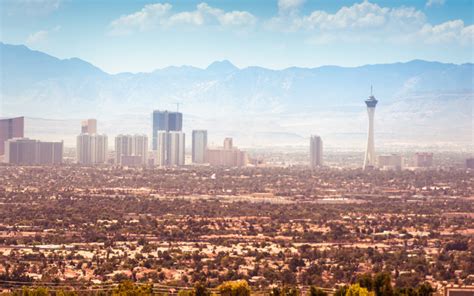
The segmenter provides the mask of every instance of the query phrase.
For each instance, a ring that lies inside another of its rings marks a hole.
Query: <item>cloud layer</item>
[[[377,4],[365,1],[346,7],[342,7],[336,12],[332,14],[322,10],[316,10],[306,15],[294,14],[287,15],[283,14],[276,16],[265,22],[265,28],[274,31],[280,31],[288,33],[301,32],[307,35],[307,39],[310,43],[323,44],[338,42],[359,42],[369,40],[373,42],[382,42],[387,41],[395,43],[404,42],[421,42],[430,44],[448,42],[455,42],[463,44],[471,44],[474,39],[473,31],[474,25],[466,26],[462,20],[452,20],[437,25],[433,25],[427,22],[427,17],[423,12],[412,7],[403,6],[394,8],[382,7]]]
[[[191,11],[185,11],[177,13],[172,12],[172,5],[168,3],[157,3],[144,6],[141,10],[131,14],[122,16],[109,24],[109,32],[114,35],[128,34],[137,31],[143,31],[159,27],[169,28],[176,26],[195,26],[212,25],[226,27],[243,27],[255,25],[257,19],[254,15],[246,11],[231,11],[227,12],[221,9],[215,8],[210,6],[206,3],[201,3],[197,5],[195,10]]]
[[[301,7],[305,4],[305,0],[278,0],[278,15],[259,22],[256,16],[247,11],[226,11],[211,6],[204,2],[197,5],[195,10],[178,12],[172,12],[172,4],[166,3],[148,4],[139,11],[119,17],[109,24],[109,33],[113,35],[121,35],[159,28],[168,29],[186,26],[190,27],[213,26],[225,29],[243,28],[258,25],[257,29],[266,30],[274,32],[297,33],[303,34],[307,43],[324,44],[340,42],[360,42],[366,39],[372,42],[412,43],[419,42],[430,44],[453,42],[464,45],[472,44],[474,37],[474,25],[466,26],[462,20],[453,20],[438,24],[430,24],[423,12],[412,7],[384,7],[366,0],[352,5],[343,7],[334,13],[329,13],[322,10],[315,10],[306,14],[300,14]],[[430,0],[426,3],[427,7],[444,4],[444,0]]]

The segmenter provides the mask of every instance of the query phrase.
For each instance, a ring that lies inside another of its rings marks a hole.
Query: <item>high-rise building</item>
[[[4,162],[12,164],[33,165],[37,165],[58,164],[62,163],[63,155],[63,142],[45,142],[24,138],[14,138],[6,141],[4,144],[5,151]]]
[[[160,166],[180,166],[185,164],[185,133],[178,131],[158,131],[157,135],[156,164]]]
[[[107,162],[108,146],[108,139],[106,135],[94,134],[82,133],[77,136],[76,148],[77,162],[80,164],[90,165],[95,164],[101,164]]]
[[[76,147],[76,157],[77,163],[82,164],[89,165],[106,163],[108,155],[108,140],[107,135],[97,134],[97,120],[93,119],[90,119],[82,121],[81,126],[81,134],[77,136]]]
[[[379,155],[377,158],[377,164],[378,168],[385,170],[401,170],[402,166],[402,159],[401,155],[395,154],[391,154],[389,155]]]
[[[470,158],[466,159],[466,168],[469,169],[474,169],[474,158]]]
[[[192,133],[192,162],[195,163],[204,163],[205,161],[205,152],[207,148],[207,131],[205,130],[193,130]]]
[[[146,135],[120,135],[115,138],[115,144],[116,164],[123,165],[144,165],[147,163],[148,153],[148,139]]]
[[[375,167],[376,161],[375,149],[374,142],[374,120],[375,108],[378,102],[373,95],[371,87],[371,94],[369,98],[365,102],[367,106],[368,118],[369,118],[368,133],[367,146],[365,155],[363,169]]]
[[[248,157],[246,152],[240,150],[232,145],[232,138],[226,138],[224,142],[224,146],[216,148],[210,148],[206,149],[205,156],[205,162],[206,162],[213,166],[237,167],[241,167],[247,165],[248,161]]]
[[[135,156],[139,156],[140,158],[141,165],[146,165],[148,161],[148,153],[149,147],[148,136],[144,135],[137,134],[133,136],[132,147],[132,155]]]
[[[81,122],[81,133],[97,134],[97,120],[95,119],[88,119]]]
[[[233,148],[233,139],[229,137],[228,137],[224,139],[224,149],[229,150]]]
[[[157,131],[165,131],[167,132],[172,131],[182,131],[182,123],[183,117],[182,113],[178,112],[174,112],[154,110],[152,116],[152,133],[153,141],[152,146],[153,150],[157,150]]]
[[[14,138],[24,138],[24,117],[17,117],[15,118],[6,118],[0,119],[0,155],[4,154],[5,141]]]
[[[431,167],[433,164],[433,153],[421,152],[419,153],[415,153],[414,160],[414,166],[417,167]]]
[[[320,136],[313,135],[310,139],[310,164],[311,168],[314,168],[319,167],[323,165],[323,156],[322,158],[323,152],[323,144],[322,140]]]

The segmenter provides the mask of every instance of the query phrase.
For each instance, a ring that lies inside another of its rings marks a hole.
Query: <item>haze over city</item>
[[[0,9],[0,295],[45,296],[107,295],[250,296],[474,296],[474,2],[470,0],[261,0],[161,1],[123,0],[3,0]]]

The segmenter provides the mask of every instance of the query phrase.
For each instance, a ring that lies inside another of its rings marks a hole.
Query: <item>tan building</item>
[[[377,159],[377,164],[379,169],[388,170],[401,170],[402,166],[402,159],[401,155],[395,154],[391,154],[389,155],[379,155]]]
[[[233,146],[232,138],[226,138],[224,141],[224,147],[212,148],[206,150],[205,157],[206,162],[213,166],[239,167],[247,165],[248,161],[247,153]]]

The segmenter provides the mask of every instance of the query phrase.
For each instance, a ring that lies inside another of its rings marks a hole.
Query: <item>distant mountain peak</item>
[[[223,61],[216,61],[210,64],[206,69],[206,70],[216,72],[232,72],[239,69],[239,68],[232,64],[230,61],[226,60],[221,60]]]

